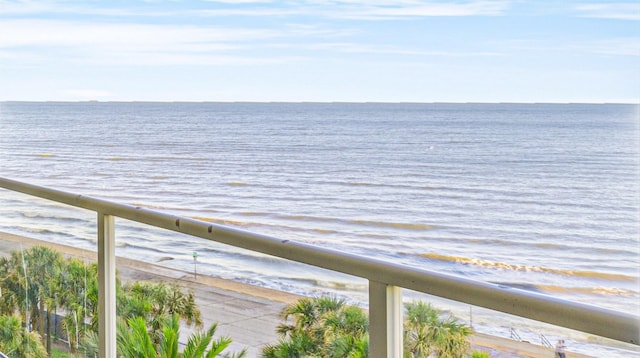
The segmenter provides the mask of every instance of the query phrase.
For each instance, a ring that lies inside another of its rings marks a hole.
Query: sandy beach
[[[218,334],[229,336],[234,340],[229,351],[237,351],[247,347],[249,357],[260,357],[261,348],[266,344],[277,342],[278,336],[274,331],[280,321],[279,313],[286,304],[296,301],[300,296],[275,290],[202,275],[195,277],[193,273],[169,268],[157,264],[117,257],[117,268],[123,282],[139,280],[160,281],[175,284],[193,291],[202,314],[204,326],[207,327],[214,322],[218,322]],[[554,357],[553,349],[533,344],[478,333],[472,336],[470,340],[474,349],[490,352],[491,357],[511,358],[520,357],[543,358]],[[52,247],[65,255],[95,261],[97,256],[95,252],[68,246],[0,232],[0,255],[6,255],[12,251],[39,245]],[[191,329],[184,327],[181,332],[182,341],[189,335]],[[585,355],[569,352],[566,357],[590,357]]]

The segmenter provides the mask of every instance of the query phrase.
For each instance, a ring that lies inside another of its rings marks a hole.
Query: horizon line
[[[209,103],[232,104],[543,104],[566,105],[573,105],[577,104],[586,105],[608,105],[612,104],[629,105],[640,105],[640,101],[635,103],[630,101],[580,102],[554,102],[536,101],[532,102],[518,101],[496,101],[492,102],[472,101],[433,101],[429,102],[409,101],[226,101],[204,100],[200,101],[196,100],[0,100],[0,103],[96,103],[147,103],[204,104]]]

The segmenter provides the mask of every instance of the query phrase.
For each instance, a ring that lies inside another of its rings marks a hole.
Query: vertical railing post
[[[98,270],[99,298],[98,302],[99,328],[99,353],[100,358],[116,358],[116,271],[115,248],[115,236],[114,217],[110,215],[106,215],[102,213],[98,213]]]
[[[402,295],[401,288],[370,280],[369,283],[369,316],[370,322],[369,327],[369,343],[370,357],[375,358],[395,358],[403,356],[403,340]]]

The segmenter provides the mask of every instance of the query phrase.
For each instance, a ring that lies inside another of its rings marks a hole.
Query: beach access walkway
[[[279,313],[288,304],[296,301],[300,296],[267,288],[259,287],[204,275],[194,277],[194,273],[170,268],[157,264],[118,257],[117,262],[118,271],[123,282],[136,281],[160,281],[177,285],[193,291],[202,314],[203,327],[207,327],[216,322],[218,323],[217,335],[229,336],[234,341],[228,351],[237,352],[244,348],[248,350],[248,357],[260,357],[262,347],[266,344],[276,343],[279,338],[275,330],[281,321]],[[482,334],[475,334],[471,339],[472,347],[489,352],[491,357],[500,358],[554,358],[553,349],[533,344]],[[0,255],[7,255],[13,251],[38,245],[51,247],[66,256],[96,261],[95,252],[11,234],[0,232]],[[184,326],[181,330],[181,343],[184,344],[192,329]],[[586,358],[590,356],[568,352],[567,357],[576,358]]]

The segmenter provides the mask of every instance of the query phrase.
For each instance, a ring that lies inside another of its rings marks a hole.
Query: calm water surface
[[[640,159],[638,105],[402,104],[154,103],[0,103],[0,169],[3,177],[155,209],[291,240],[300,241],[455,275],[527,289],[640,315],[639,261]],[[305,294],[335,293],[359,301],[366,301],[366,282],[227,247],[118,221],[118,254],[191,270],[193,250],[198,252],[199,272]],[[35,208],[31,198],[0,190],[0,230],[88,248],[95,248],[95,215],[44,202]]]

